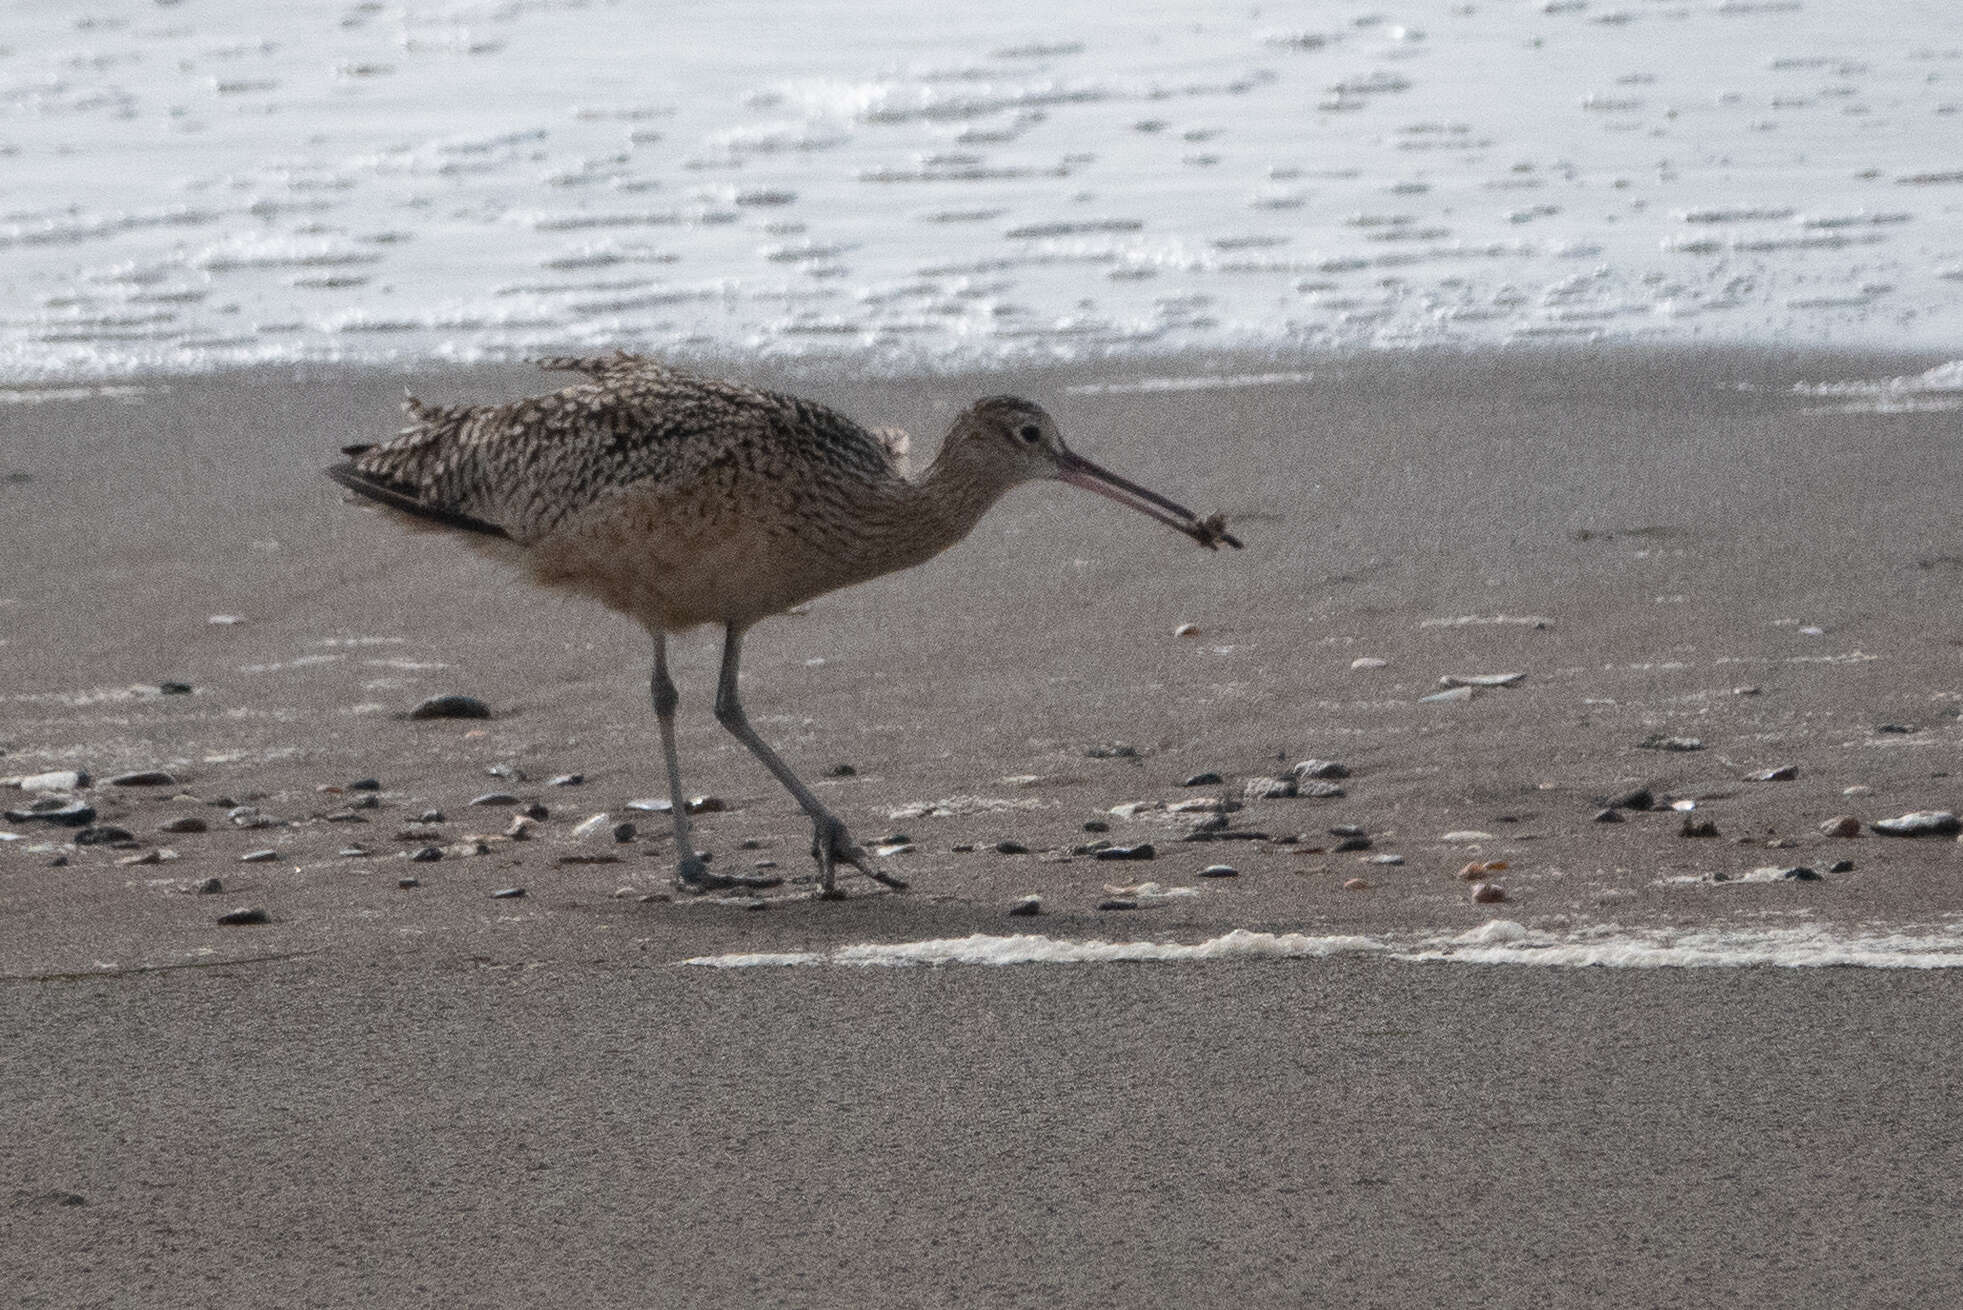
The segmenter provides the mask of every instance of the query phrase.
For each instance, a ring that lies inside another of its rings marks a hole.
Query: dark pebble
[[[1007,912],[1010,917],[1031,917],[1040,915],[1042,911],[1042,905],[1040,897],[1032,895],[1020,899],[1011,905]]]
[[[1221,864],[1208,866],[1200,871],[1198,876],[1204,878],[1231,878],[1239,876],[1239,870],[1232,866]]]
[[[263,907],[242,907],[218,916],[216,923],[227,926],[266,924],[271,922],[269,913]]]
[[[470,806],[516,806],[519,802],[519,797],[507,792],[488,792],[478,795],[466,803]]]
[[[1947,811],[1917,811],[1894,818],[1875,821],[1869,825],[1871,830],[1882,835],[1899,837],[1950,836],[1959,832],[1959,819],[1955,813]]]
[[[439,810],[432,809],[423,812],[417,816],[415,822],[427,824],[438,824],[446,822],[445,814]]]
[[[208,822],[199,816],[185,815],[169,819],[160,824],[158,830],[165,833],[180,834],[202,833],[208,831]]]
[[[1343,838],[1331,848],[1333,852],[1342,853],[1366,850],[1371,849],[1373,844],[1372,839],[1366,836],[1352,836]]]
[[[1829,865],[1828,872],[1837,874],[1850,872],[1854,870],[1855,864],[1852,860],[1842,859],[1836,861]]]
[[[1694,818],[1686,816],[1680,828],[1680,836],[1687,838],[1715,838],[1719,836],[1719,831],[1713,820]]]
[[[1082,825],[1083,831],[1094,833],[1104,833],[1110,831],[1110,824],[1106,821],[1099,819],[1092,819],[1087,821]]]
[[[613,838],[617,843],[629,843],[633,841],[638,833],[635,823],[624,821],[614,824],[611,830]]]
[[[1125,758],[1130,759],[1138,758],[1139,752],[1136,747],[1125,743],[1108,743],[1088,747],[1085,752],[1086,758],[1099,759]]]
[[[368,810],[380,808],[381,803],[378,795],[371,793],[357,796],[349,802],[348,810]]]
[[[582,785],[585,780],[583,773],[569,773],[556,776],[548,780],[546,785],[556,787],[566,787]]]
[[[278,859],[279,853],[276,849],[268,848],[249,852],[238,858],[240,863],[251,863],[270,862]]]
[[[443,719],[488,719],[493,715],[485,703],[474,697],[456,694],[447,694],[428,698],[419,703],[406,716],[412,720]]]
[[[1298,762],[1291,771],[1299,778],[1308,779],[1341,779],[1351,776],[1351,770],[1345,765],[1336,761],[1311,759]]]
[[[518,813],[524,817],[539,821],[543,821],[550,817],[549,807],[537,801],[520,807]]]
[[[435,862],[442,859],[442,852],[439,847],[431,846],[425,846],[411,853],[408,857],[412,862]]]
[[[111,825],[85,827],[75,834],[73,840],[78,845],[104,845],[113,843],[135,841],[134,835],[124,828]]]
[[[526,890],[522,887],[511,887],[495,891],[490,894],[491,899],[507,899],[520,898],[526,896]]]
[[[1625,821],[1620,810],[1610,807],[1598,811],[1594,816],[1594,822],[1601,823],[1621,823]]]
[[[838,778],[852,777],[857,775],[857,769],[849,764],[841,763],[833,766],[828,772],[828,776]]]
[[[1649,811],[1655,807],[1655,797],[1649,788],[1639,788],[1603,800],[1601,803],[1611,809],[1624,809],[1640,811]]]
[[[1027,846],[1019,842],[1011,840],[997,841],[994,848],[997,853],[1007,855],[1014,855],[1027,854],[1029,850]]]
[[[421,887],[420,879],[409,876],[398,878],[397,885],[398,889],[402,889],[406,890]]]
[[[1875,726],[1876,733],[1891,734],[1912,734],[1917,730],[1911,725],[1899,723],[1884,723]]]
[[[180,681],[171,680],[159,683],[159,692],[163,695],[187,695],[192,693],[193,689],[191,684]]]
[[[177,779],[170,773],[159,770],[146,770],[122,773],[106,779],[106,786],[139,787],[177,785]]]
[[[58,854],[48,861],[48,867],[58,868],[67,866],[70,862],[66,854]]]
[[[224,890],[222,880],[216,877],[207,877],[198,883],[195,890],[197,894],[221,894]]]
[[[1222,785],[1223,781],[1222,775],[1213,771],[1205,771],[1188,776],[1181,785],[1185,787],[1192,787]]]
[[[1131,899],[1114,897],[1099,902],[1096,907],[1099,911],[1121,911],[1136,910],[1137,902]]]
[[[24,810],[10,810],[5,812],[5,819],[14,823],[43,822],[61,826],[83,828],[92,823],[97,816],[94,807],[82,802],[66,802],[51,798],[47,801],[35,803]]]
[[[356,780],[346,785],[345,790],[353,791],[379,792],[382,788],[378,779],[369,777]]]
[[[1786,869],[1779,875],[1784,880],[1810,881],[1819,881],[1823,876],[1810,867],[1799,866]]]
[[[1325,829],[1329,835],[1337,837],[1353,837],[1367,835],[1366,830],[1358,824],[1338,824]]]
[[[1798,777],[1799,771],[1796,765],[1787,765],[1755,771],[1748,775],[1748,780],[1765,782],[1794,780]]]
[[[1100,860],[1115,861],[1142,861],[1156,859],[1156,849],[1151,843],[1143,843],[1133,846],[1112,846],[1095,852],[1093,858]]]

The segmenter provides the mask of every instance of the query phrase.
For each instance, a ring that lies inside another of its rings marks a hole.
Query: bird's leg
[[[821,896],[836,896],[834,865],[841,860],[888,888],[905,889],[905,881],[870,867],[864,851],[852,842],[843,822],[830,812],[771,748],[753,730],[740,702],[737,685],[742,631],[732,624],[727,628],[714,712],[717,719],[787,788],[814,823],[813,855],[819,864]]]
[[[678,754],[675,738],[675,714],[680,698],[667,669],[665,633],[654,634],[655,660],[651,681],[651,692],[659,727],[668,780],[671,811],[677,849],[679,882],[690,890],[707,890],[712,885],[705,863],[696,855],[681,782]]]

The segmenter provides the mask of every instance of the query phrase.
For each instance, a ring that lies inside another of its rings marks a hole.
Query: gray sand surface
[[[642,634],[622,618],[525,588],[491,563],[346,506],[318,471],[340,444],[392,430],[399,377],[171,381],[142,396],[1,408],[0,505],[0,771],[170,769],[176,787],[85,792],[140,848],[0,842],[0,1027],[19,1035],[0,1075],[0,1165],[15,1182],[0,1275],[18,1305],[1953,1304],[1958,1289],[1953,972],[1488,969],[1348,959],[1251,964],[723,972],[674,967],[690,956],[1020,931],[1096,939],[1203,939],[1233,928],[1368,934],[1459,932],[1502,914],[1530,925],[1946,927],[1963,911],[1955,842],[1824,838],[1820,820],[1959,806],[1955,414],[1814,414],[1793,381],[1915,372],[1930,361],[1609,354],[1314,362],[1311,383],[1224,390],[1072,393],[1103,374],[797,384],[866,420],[911,426],[923,460],[960,403],[1010,389],[1048,403],[1078,449],[1203,511],[1224,510],[1249,549],[1218,556],[1101,500],[1049,486],[1018,492],[949,555],[759,627],[748,644],[744,692],[755,721],[865,840],[905,834],[915,848],[886,860],[915,890],[815,905],[794,880],[765,911],[663,899],[673,852],[658,816],[627,846],[570,836],[578,819],[662,793]],[[807,874],[795,807],[709,717],[714,642],[679,643],[685,783],[730,803],[697,830],[722,866]],[[1182,844],[1186,823],[1111,806],[1222,793],[1178,785],[1205,768],[1238,783],[1313,755],[1350,764],[1344,799],[1251,801],[1233,823],[1297,841]],[[502,830],[509,813],[465,804],[497,788],[552,807],[535,840],[412,866],[404,850]],[[1720,836],[1686,840],[1667,811],[1596,824],[1597,798],[1638,786],[1694,800]],[[1107,883],[1183,884],[1223,857],[1242,871],[1162,908],[1101,913]],[[523,394],[537,375],[511,371],[412,380],[431,401]],[[1161,851],[1150,864],[1070,858],[1090,819]],[[1458,704],[1418,704],[1443,675],[1518,671],[1525,682]],[[448,690],[489,701],[489,722],[406,722],[402,709]],[[1855,868],[1807,883],[1666,882],[1842,859]],[[1468,860],[1506,860],[1507,905],[1473,905],[1455,873]],[[382,805],[341,823],[342,783],[373,776]],[[217,800],[254,805],[279,825],[239,831]],[[1372,852],[1334,853],[1329,826],[1365,827]],[[234,905],[265,906],[269,925],[218,927]],[[1642,749],[1653,735],[1700,738],[1689,754]],[[159,836],[181,814],[207,817],[209,833]],[[1045,896],[1043,918],[1004,917],[1025,892]],[[176,860],[120,865],[161,841]]]

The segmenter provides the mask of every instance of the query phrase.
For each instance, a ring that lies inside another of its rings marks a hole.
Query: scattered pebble
[[[378,779],[371,777],[364,777],[347,784],[345,789],[349,791],[378,792],[382,790],[381,784]]]
[[[1358,891],[1369,890],[1372,885],[1366,879],[1359,877],[1354,877],[1344,881],[1343,888],[1348,891]]]
[[[245,622],[244,616],[230,614],[214,614],[207,617],[207,624],[217,626],[235,626]]]
[[[1140,753],[1137,747],[1120,741],[1089,746],[1085,751],[1085,757],[1094,759],[1138,758]]]
[[[443,719],[488,719],[492,717],[491,709],[482,701],[472,696],[456,694],[446,694],[426,698],[410,710],[407,717],[412,720]]]
[[[496,806],[500,807],[515,806],[519,803],[519,798],[510,792],[494,791],[478,795],[466,803],[470,806]]]
[[[1655,805],[1655,796],[1649,788],[1639,788],[1606,799],[1601,803],[1609,808],[1643,811],[1651,810]]]
[[[353,845],[337,850],[337,855],[344,858],[354,858],[363,857],[369,854],[368,848],[357,845]]]
[[[1828,872],[1836,874],[1851,872],[1855,867],[1854,861],[1846,859],[1834,861],[1828,868]]]
[[[229,808],[227,815],[228,820],[236,827],[247,830],[261,829],[274,826],[277,821],[268,816],[264,815],[254,807],[247,805],[240,805]]]
[[[279,853],[276,849],[266,848],[249,852],[239,857],[239,863],[257,863],[270,862],[278,859]]]
[[[1638,744],[1639,748],[1669,752],[1690,752],[1705,749],[1702,739],[1693,737],[1653,734]]]
[[[1032,917],[1042,914],[1042,899],[1039,895],[1031,894],[1018,899],[1007,909],[1007,915],[1015,917]]]
[[[154,865],[177,859],[176,853],[166,848],[153,848],[137,854],[118,859],[116,863],[120,866]]]
[[[1363,671],[1376,670],[1388,667],[1389,661],[1378,657],[1358,657],[1352,661],[1349,667],[1353,670]]]
[[[1186,778],[1181,785],[1185,787],[1210,786],[1221,785],[1223,781],[1222,775],[1214,771],[1203,771],[1192,775]]]
[[[1857,837],[1861,829],[1861,822],[1857,817],[1850,815],[1839,815],[1822,822],[1819,826],[1820,831],[1830,837],[1843,838]]]
[[[1799,773],[1797,765],[1785,765],[1756,771],[1748,775],[1747,780],[1763,782],[1795,780]]]
[[[1419,698],[1419,703],[1455,703],[1472,701],[1475,690],[1469,686],[1458,686],[1448,690],[1432,693]]]
[[[520,806],[517,812],[519,816],[542,822],[550,816],[549,808],[541,803],[536,801]]]
[[[1341,838],[1331,849],[1336,853],[1343,853],[1370,850],[1373,845],[1372,839],[1366,835],[1349,835]]]
[[[443,811],[434,809],[422,811],[414,821],[421,824],[441,824],[446,822],[446,817]]]
[[[368,793],[357,796],[350,801],[347,808],[351,810],[364,810],[379,809],[381,805],[379,795]]]
[[[1493,840],[1495,836],[1491,833],[1479,830],[1454,830],[1442,834],[1440,840],[1449,843],[1470,843]]]
[[[434,846],[424,846],[408,854],[407,858],[413,862],[433,862],[440,861],[443,857],[443,852],[441,848]]]
[[[218,916],[216,923],[229,926],[265,924],[272,922],[269,914],[263,907],[240,907]]]
[[[122,773],[106,779],[106,785],[124,787],[173,786],[177,784],[177,779],[170,773],[159,770],[143,770]]]
[[[1290,772],[1298,779],[1315,779],[1324,780],[1348,778],[1352,771],[1345,765],[1336,761],[1311,758],[1301,761],[1294,765]]]
[[[189,695],[194,691],[191,684],[177,680],[166,680],[158,684],[159,695],[171,696],[176,695]]]
[[[1876,725],[1874,731],[1883,734],[1890,734],[1907,735],[1915,733],[1917,729],[1912,725],[1892,722]]]
[[[685,813],[692,815],[697,814],[726,812],[729,808],[728,803],[722,798],[710,795],[690,797],[686,802]]]
[[[538,821],[525,814],[515,814],[502,834],[514,841],[527,841],[531,839],[533,830],[537,825]]]
[[[582,773],[569,773],[556,776],[548,780],[545,785],[555,787],[566,787],[582,785],[586,779]]]
[[[1947,836],[1956,834],[1963,826],[1952,811],[1919,811],[1905,814],[1893,819],[1877,820],[1870,825],[1873,831],[1883,835],[1902,837]]]
[[[1299,795],[1299,785],[1295,777],[1257,777],[1247,780],[1243,792],[1248,800],[1265,800],[1291,798]]]
[[[644,812],[666,814],[672,812],[672,804],[667,798],[643,798],[626,801],[624,808]]]
[[[1207,866],[1200,871],[1198,876],[1205,878],[1233,878],[1239,876],[1239,871],[1236,867],[1225,864],[1215,864]]]
[[[83,828],[92,823],[97,816],[94,807],[79,801],[62,801],[56,797],[43,801],[38,801],[23,810],[10,810],[5,812],[5,819],[13,823],[43,822],[59,826]]]
[[[1864,784],[1856,784],[1843,789],[1842,795],[1848,797],[1860,797],[1872,794],[1872,788]]]
[[[1625,821],[1621,812],[1613,807],[1600,810],[1594,816],[1594,822],[1601,823],[1621,823]]]
[[[1695,818],[1685,817],[1679,830],[1679,836],[1686,838],[1717,838],[1720,834],[1715,822],[1707,818]]]
[[[1113,897],[1100,901],[1095,908],[1100,911],[1121,911],[1136,910],[1137,902],[1129,898]]]
[[[1194,623],[1186,622],[1176,626],[1172,635],[1181,638],[1200,636],[1201,629]]]
[[[610,814],[603,812],[591,816],[574,826],[570,832],[576,838],[585,838],[593,836],[608,828],[612,822]]]
[[[490,895],[490,899],[508,899],[521,898],[526,895],[526,889],[522,887],[510,887],[493,891]]]
[[[1803,866],[1767,866],[1755,870],[1747,876],[1750,881],[1817,881],[1823,877],[1812,868]]]
[[[1109,832],[1110,824],[1104,820],[1095,818],[1085,821],[1082,827],[1083,831],[1094,833],[1100,833]]]
[[[1368,863],[1390,867],[1401,866],[1405,863],[1404,857],[1395,853],[1382,853],[1370,858]]]
[[[1109,861],[1144,861],[1156,858],[1156,848],[1150,843],[1142,843],[1134,846],[1108,846],[1093,853],[1093,859]]]
[[[1322,781],[1302,781],[1297,788],[1297,795],[1302,798],[1311,799],[1339,799],[1346,796],[1346,790],[1337,783]]]
[[[195,887],[195,894],[220,894],[225,890],[221,879],[214,876],[204,878]]]
[[[422,885],[420,879],[410,876],[404,876],[397,879],[397,888],[406,890],[417,888]]]
[[[613,825],[611,831],[613,839],[616,843],[624,844],[634,841],[637,835],[637,829],[635,824],[629,821],[623,821]]]
[[[1503,902],[1508,898],[1505,890],[1499,883],[1481,882],[1474,885],[1471,890],[1471,899],[1476,903],[1485,904]]]
[[[995,843],[994,849],[998,854],[1009,855],[1027,854],[1029,849],[1025,844],[1013,840],[1002,840]]]
[[[55,770],[8,780],[20,790],[35,792],[71,792],[91,786],[91,778],[86,770]]]
[[[79,830],[72,839],[78,845],[107,845],[135,841],[134,835],[128,830],[115,825],[92,825]]]
[[[1523,671],[1509,673],[1468,675],[1444,675],[1439,680],[1439,686],[1446,688],[1486,688],[1515,686],[1522,682],[1526,675]]]

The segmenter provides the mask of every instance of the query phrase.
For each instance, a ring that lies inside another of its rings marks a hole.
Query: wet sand
[[[1196,941],[1233,929],[1386,935],[1460,932],[1502,915],[1530,926],[1946,928],[1962,909],[1955,842],[1825,838],[1820,821],[1956,807],[1958,593],[1950,413],[1821,414],[1792,383],[1913,372],[1937,361],[1606,352],[1598,356],[1191,362],[1177,371],[1309,369],[1309,381],[1210,390],[1128,390],[1118,373],[797,384],[868,421],[909,425],[924,448],[973,394],[1018,389],[1049,403],[1079,450],[1236,525],[1249,549],[1215,556],[1114,506],[1055,487],[1020,491],[947,557],[759,627],[747,648],[744,694],[756,721],[864,838],[911,837],[886,863],[915,890],[815,905],[793,881],[766,908],[661,899],[673,856],[660,818],[621,807],[662,793],[641,634],[621,618],[522,588],[492,564],[344,505],[318,471],[339,444],[391,430],[402,377],[174,381],[140,396],[3,407],[5,513],[0,773],[87,767],[91,801],[140,845],[60,848],[29,824],[0,849],[1,995],[23,1043],[3,1087],[22,1304],[221,1304],[424,1300],[439,1304],[1189,1304],[1259,1298],[1604,1304],[1945,1303],[1959,1273],[1938,1182],[1950,1174],[1951,972],[1470,969],[1349,960],[1169,967],[723,972],[670,967],[692,956],[994,933]],[[729,803],[697,831],[722,866],[808,873],[796,810],[708,716],[714,641],[680,643],[685,783]],[[1221,794],[1312,755],[1348,764],[1343,799],[1248,801],[1233,826],[1297,840],[1181,844],[1192,819],[1111,807]],[[534,840],[412,865],[404,851],[502,831],[510,812],[466,802],[495,789],[551,807]],[[1695,803],[1719,835],[1685,839],[1672,811],[1595,823],[1600,799],[1641,786]],[[522,394],[536,377],[509,372],[408,379],[427,400]],[[1148,879],[1202,894],[1134,912],[1098,911],[1110,886]],[[403,720],[417,699],[458,690],[492,705],[488,722]],[[1473,905],[1456,872],[1469,860],[1504,860],[1505,904]],[[1525,673],[1464,703],[1419,703],[1445,675]],[[1120,864],[1069,855],[1091,840],[1155,843],[1159,859]],[[1814,882],[1737,883],[1757,866],[1854,864]],[[628,845],[570,835],[602,810],[643,829]],[[169,769],[176,786],[123,790],[100,780],[131,768]],[[381,781],[380,806],[339,822],[360,777]],[[256,807],[275,827],[235,829],[219,800]],[[261,905],[272,923],[220,928],[219,912]],[[1334,852],[1337,824],[1365,829],[1370,851]],[[187,813],[212,830],[162,837],[160,822]],[[176,860],[123,866],[162,842]],[[1034,891],[1044,917],[1004,915]],[[1195,879],[1224,857],[1239,878]]]

